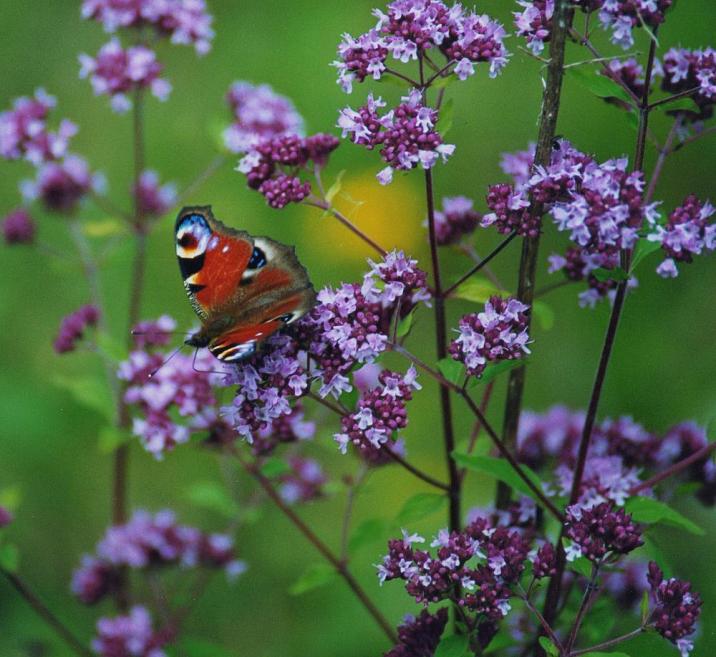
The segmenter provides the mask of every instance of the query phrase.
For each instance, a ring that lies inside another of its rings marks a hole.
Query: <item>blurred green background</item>
[[[111,608],[85,609],[68,594],[69,577],[83,552],[90,551],[108,523],[111,458],[97,448],[103,418],[75,402],[55,381],[60,377],[100,376],[99,364],[89,355],[56,356],[50,347],[61,317],[89,299],[78,266],[52,259],[39,249],[5,248],[0,259],[0,410],[0,487],[19,486],[23,499],[7,536],[21,547],[21,574],[81,637],[90,637],[97,614]],[[190,48],[162,45],[159,53],[174,88],[168,103],[147,103],[147,161],[163,178],[185,185],[215,157],[221,127],[229,121],[223,96],[233,79],[267,82],[294,100],[310,131],[334,131],[338,107],[362,102],[368,87],[360,84],[349,98],[337,87],[331,62],[342,31],[358,34],[372,26],[371,2],[209,0],[217,31],[212,52],[200,60]],[[186,624],[186,633],[226,647],[229,655],[272,657],[369,657],[387,649],[383,636],[341,581],[295,598],[286,593],[289,586],[318,556],[275,510],[267,508],[259,520],[237,534],[238,552],[251,568],[233,587],[217,577]],[[654,275],[655,258],[641,269],[639,289],[628,300],[604,394],[600,415],[630,414],[655,432],[688,418],[706,424],[716,416],[716,319],[714,258],[703,258],[684,268],[679,279],[664,281]],[[81,125],[72,147],[108,176],[111,199],[126,207],[131,167],[130,117],[112,114],[106,98],[94,98],[88,83],[78,79],[78,52],[94,53],[107,38],[97,24],[80,21],[78,1],[3,2],[0,11],[3,26],[0,107],[42,85],[59,100],[55,117],[69,117]],[[500,152],[522,149],[535,138],[542,86],[539,63],[518,51],[514,37],[507,42],[514,57],[502,76],[490,81],[483,70],[469,82],[449,87],[455,102],[455,121],[449,140],[459,146],[450,163],[435,170],[438,195],[468,194],[482,210],[486,184],[504,179],[498,167]],[[187,202],[213,205],[217,217],[232,225],[295,244],[316,286],[359,278],[368,251],[342,228],[307,208],[269,209],[233,169],[233,158]],[[562,288],[546,298],[557,315],[552,329],[534,328],[534,357],[527,376],[526,407],[541,410],[557,402],[583,408],[587,401],[609,310],[605,303],[593,311],[578,309],[575,288]],[[335,155],[326,174],[327,181],[346,168],[345,189],[357,200],[366,201],[353,217],[383,244],[405,248],[427,265],[421,175],[399,176],[390,188],[379,188],[373,176],[382,167],[377,156],[345,142]],[[134,443],[131,455],[130,495],[132,508],[174,508],[182,521],[221,531],[224,519],[193,506],[186,496],[197,482],[221,479],[214,455],[183,445],[159,464]],[[715,654],[716,526],[713,511],[686,500],[679,508],[709,530],[703,538],[663,530],[657,534],[676,575],[693,580],[706,602],[695,657]],[[601,159],[634,152],[635,132],[620,113],[567,80],[558,132]],[[142,316],[174,315],[185,328],[195,321],[179,278],[172,246],[172,217],[164,218],[152,235]],[[5,583],[0,579],[0,656],[70,655]],[[689,192],[713,198],[716,137],[679,150],[669,161],[656,195],[670,209]],[[427,382],[412,404],[407,444],[414,463],[443,476],[442,447],[436,422],[434,386]],[[710,45],[716,23],[716,5],[710,0],[680,1],[659,34],[662,47]],[[406,498],[421,487],[403,471],[390,467],[376,473],[357,502],[356,521],[376,515],[392,519]],[[378,588],[373,565],[384,551],[384,542],[374,542],[356,554],[352,567],[393,623],[416,608],[398,584]],[[109,260],[101,277],[114,335],[123,335],[132,247],[128,239]],[[337,544],[343,496],[337,495],[300,511],[332,545]],[[18,182],[31,174],[28,165],[3,163],[0,179],[1,214],[19,204]],[[356,465],[336,455],[328,423],[312,449],[336,478]],[[38,213],[41,240],[61,250],[71,250],[63,218]],[[494,483],[473,476],[465,492],[465,508],[491,502]],[[431,318],[424,312],[410,341],[417,353],[431,357]],[[494,267],[507,286],[514,287],[519,248],[513,243]],[[647,637],[624,648],[632,654],[673,655],[676,650],[657,638]],[[484,0],[478,7],[507,23],[516,4],[506,0]],[[443,261],[449,279],[459,276],[468,263],[447,252]],[[486,253],[499,241],[493,230],[476,233],[477,250]],[[541,256],[562,248],[563,239],[547,228]],[[504,388],[498,386],[490,415],[499,425]],[[446,522],[436,514],[415,527],[430,533]],[[457,427],[463,440],[469,430],[469,418],[458,404]],[[653,131],[663,139],[668,122],[661,115],[653,121]],[[471,306],[457,303],[451,309],[451,325]],[[398,89],[382,84],[377,93],[397,98]],[[88,204],[85,216],[101,220],[107,217]],[[542,266],[538,283],[552,282]],[[599,32],[600,47],[616,54]],[[586,58],[572,47],[571,62]],[[644,53],[643,34],[634,49]]]

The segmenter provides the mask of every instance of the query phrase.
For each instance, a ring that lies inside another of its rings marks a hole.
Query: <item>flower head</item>
[[[0,529],[6,527],[11,524],[14,518],[12,513],[9,510],[2,506],[0,506]]]
[[[524,9],[520,12],[513,12],[515,26],[517,30],[517,35],[526,38],[529,49],[535,54],[540,54],[544,49],[544,44],[551,39],[552,19],[554,12],[554,0],[518,0],[518,4]]]
[[[476,228],[482,216],[473,209],[473,202],[468,198],[461,196],[455,197],[445,197],[442,201],[442,211],[435,211],[435,227],[437,245],[444,246],[459,242],[461,238],[472,233]]]
[[[399,643],[384,655],[384,657],[432,657],[436,649],[448,620],[447,608],[437,609],[434,615],[423,609],[417,617],[407,616],[398,628],[398,635]]]
[[[27,210],[20,208],[7,214],[2,221],[2,232],[5,243],[9,245],[20,244],[31,244],[34,240],[36,229],[35,223]]]
[[[283,500],[289,504],[302,503],[323,497],[323,485],[327,482],[327,478],[317,460],[293,456],[288,459],[290,471],[279,476],[278,491]]]
[[[643,544],[640,531],[632,521],[630,516],[622,509],[614,510],[611,504],[603,503],[588,509],[581,505],[573,505],[567,508],[566,529],[566,535],[571,539],[581,555],[598,564],[608,555],[621,555],[626,554]]]
[[[673,0],[605,0],[600,5],[599,19],[603,27],[612,31],[611,42],[622,46],[625,50],[633,46],[634,42],[632,33],[633,29],[642,25],[654,29],[664,22],[666,11],[673,5]],[[588,1],[593,5],[593,0]]]
[[[133,193],[137,201],[139,210],[144,217],[158,217],[164,214],[173,206],[176,201],[176,186],[170,183],[160,186],[158,174],[152,170],[145,170],[140,175],[138,180],[133,189]]]
[[[83,336],[87,328],[96,326],[100,318],[100,313],[98,308],[93,305],[89,304],[81,307],[77,310],[63,318],[57,337],[54,342],[54,349],[59,354],[74,351],[77,343]]]
[[[35,180],[22,181],[21,188],[24,197],[28,200],[40,199],[49,210],[60,213],[71,213],[75,211],[80,201],[91,191],[99,191],[105,182],[100,174],[92,174],[86,161],[81,157],[74,155],[69,155],[59,162],[52,161],[43,164],[38,167]]]
[[[92,650],[101,657],[166,657],[166,653],[161,649],[169,640],[169,636],[164,633],[154,629],[151,617],[147,609],[141,606],[135,606],[130,609],[128,614],[114,617],[104,617],[99,619],[96,627],[97,635],[92,642]]]

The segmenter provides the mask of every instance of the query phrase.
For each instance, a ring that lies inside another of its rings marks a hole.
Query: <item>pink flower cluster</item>
[[[144,511],[136,511],[127,523],[110,527],[97,545],[95,556],[85,555],[79,568],[74,572],[71,587],[73,592],[82,603],[90,605],[98,602],[113,591],[120,579],[121,570],[125,568],[138,569],[178,566],[184,568],[208,567],[224,569],[228,577],[234,577],[245,571],[245,564],[236,559],[232,539],[225,534],[207,534],[196,528],[178,524],[172,511],[165,510],[154,514]]]
[[[480,15],[468,11],[459,2],[450,7],[438,0],[395,0],[388,5],[386,14],[376,8],[373,13],[378,20],[374,28],[356,39],[345,33],[338,49],[338,60],[332,63],[339,71],[338,81],[344,91],[351,93],[353,82],[361,82],[369,76],[378,81],[387,70],[386,62],[389,55],[398,62],[406,63],[428,54],[441,53],[445,59],[443,74],[454,72],[462,81],[475,73],[475,64],[482,62],[490,64],[490,77],[495,77],[506,64],[508,55],[503,43],[506,33],[501,25],[486,15]]]
[[[232,84],[227,95],[227,101],[232,111],[233,121],[231,125],[224,133],[224,143],[232,153],[245,153],[259,142],[282,136],[303,134],[303,120],[290,99],[277,93],[268,84],[256,85],[243,81],[237,81]]]
[[[134,28],[153,27],[160,36],[168,36],[173,44],[194,45],[198,54],[204,54],[209,51],[214,34],[211,27],[212,17],[207,11],[205,0],[84,0],[82,4],[82,18],[93,19],[101,23],[107,32],[113,32],[120,28]]]
[[[445,246],[457,243],[465,236],[471,234],[476,228],[481,218],[480,214],[473,209],[473,201],[463,196],[443,197],[441,210],[435,212],[435,224],[436,240],[439,246]]]
[[[502,361],[518,359],[529,353],[526,312],[529,308],[514,298],[502,298],[494,295],[485,304],[483,312],[466,315],[459,322],[458,337],[450,343],[449,352],[453,359],[464,364],[468,375],[477,377],[481,376],[488,364],[498,363]]]
[[[20,244],[31,244],[34,240],[36,229],[35,223],[28,211],[23,208],[19,208],[8,213],[2,221],[2,232],[5,243],[9,245]]]
[[[153,627],[152,619],[148,610],[144,606],[137,605],[132,607],[126,615],[120,615],[112,618],[104,617],[99,619],[96,626],[97,636],[92,640],[91,649],[100,657],[167,657],[167,653],[162,648],[172,639],[170,630],[156,631]]]
[[[138,90],[148,88],[157,99],[165,101],[171,90],[171,83],[160,77],[163,67],[157,60],[155,52],[145,46],[140,45],[123,48],[118,39],[114,38],[101,47],[95,58],[85,54],[79,54],[81,78],[89,78],[95,95],[109,95],[112,109],[120,113],[128,111],[132,106],[131,95]]]
[[[64,318],[61,323],[58,335],[54,342],[54,350],[59,354],[74,351],[76,345],[82,338],[87,328],[96,326],[100,318],[100,314],[99,310],[96,306],[88,304],[81,307],[77,310]]]
[[[315,422],[305,420],[303,407],[300,402],[296,402],[288,414],[282,415],[258,430],[253,436],[253,441],[251,445],[253,453],[258,456],[266,456],[272,453],[279,445],[309,440],[314,437],[316,429]]]
[[[246,175],[249,187],[258,191],[264,196],[269,206],[278,209],[285,207],[289,203],[299,203],[311,194],[311,182],[302,181],[299,175],[301,171],[311,172],[315,168],[322,168],[326,165],[330,153],[337,148],[340,142],[337,138],[328,134],[321,133],[306,137],[290,134],[257,142],[240,161],[237,170]]]
[[[389,184],[392,180],[395,171],[406,171],[419,167],[430,170],[441,158],[445,162],[454,153],[455,145],[446,144],[436,129],[439,111],[423,105],[421,93],[414,88],[397,107],[382,115],[377,111],[387,105],[383,100],[369,95],[367,104],[356,111],[348,107],[340,111],[338,122],[344,138],[349,136],[352,142],[371,150],[379,148],[381,157],[389,165],[376,175],[380,184]]]
[[[551,39],[552,21],[554,10],[554,0],[518,0],[518,4],[524,9],[520,12],[513,12],[517,35],[526,38],[528,48],[535,54],[540,54],[544,49],[544,45]]]
[[[159,217],[166,213],[174,206],[177,196],[176,186],[171,183],[160,185],[159,176],[156,171],[150,170],[145,170],[140,175],[133,189],[133,194],[136,200],[140,213],[145,217]]]
[[[77,126],[69,120],[61,120],[57,132],[48,130],[47,120],[50,112],[56,105],[56,99],[48,94],[42,89],[37,89],[33,98],[23,97],[15,99],[11,110],[0,113],[0,157],[10,160],[24,158],[36,166],[39,166],[46,162],[61,159],[67,152],[69,141],[77,132]]]
[[[709,48],[698,50],[691,50],[680,48],[672,48],[665,55],[663,61],[663,75],[662,88],[669,93],[675,94],[694,89],[698,90],[696,94],[692,96],[700,112],[685,111],[679,113],[692,121],[708,119],[713,115],[713,107],[716,102],[716,50]]]
[[[328,480],[317,460],[292,455],[288,460],[290,470],[279,477],[278,491],[283,500],[289,504],[303,503],[323,497],[323,486]]]

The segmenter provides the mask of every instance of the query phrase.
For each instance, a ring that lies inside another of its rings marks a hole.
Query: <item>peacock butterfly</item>
[[[185,344],[196,347],[207,347],[216,358],[224,362],[238,362],[255,354],[263,341],[278,330],[294,322],[314,306],[316,295],[305,268],[299,262],[294,249],[266,237],[253,237],[247,233],[227,227],[214,217],[210,206],[183,207],[177,218],[175,228],[175,241],[179,267],[188,296],[202,323],[201,329],[186,340]]]

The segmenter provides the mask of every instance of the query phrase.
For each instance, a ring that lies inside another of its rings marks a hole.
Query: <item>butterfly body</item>
[[[175,228],[175,244],[180,270],[189,299],[202,322],[202,328],[185,342],[194,347],[208,347],[213,355],[224,362],[238,362],[254,354],[264,340],[281,328],[293,322],[310,310],[315,302],[315,293],[306,271],[297,258],[294,249],[266,237],[254,237],[245,232],[227,227],[214,217],[210,206],[184,207],[178,215]]]

